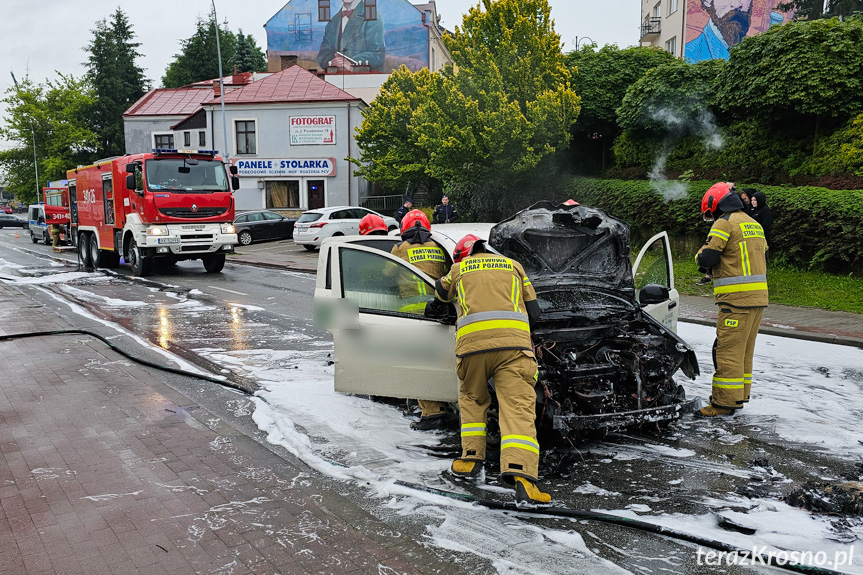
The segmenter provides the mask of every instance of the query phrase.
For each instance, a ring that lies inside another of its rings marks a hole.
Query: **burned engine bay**
[[[534,286],[542,313],[532,332],[539,373],[537,388],[537,429],[545,437],[571,439],[594,430],[613,430],[672,420],[693,409],[697,400],[687,402],[684,389],[672,377],[679,370],[692,379],[699,373],[695,354],[689,345],[643,310],[637,299],[630,259],[630,232],[626,224],[595,208],[540,202],[500,223],[491,230],[489,245],[498,252],[521,262]]]

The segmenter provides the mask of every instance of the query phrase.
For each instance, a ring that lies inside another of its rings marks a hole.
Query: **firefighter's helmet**
[[[718,214],[719,208],[719,203],[727,196],[734,193],[732,186],[725,182],[719,182],[710,187],[701,200],[701,208],[703,219],[708,222],[713,222]]]
[[[477,246],[482,246],[486,241],[473,234],[468,234],[460,240],[457,243],[453,253],[453,259],[454,263],[459,263],[466,257],[473,254]]]
[[[572,206],[579,206],[580,204],[574,200],[573,199],[569,199],[564,202],[563,201],[563,205]]]
[[[419,225],[430,231],[431,225],[425,213],[421,210],[415,209],[407,213],[401,220],[401,233],[405,232],[409,229]]]
[[[359,225],[359,231],[361,235],[366,235],[371,234],[374,232],[382,232],[382,234],[386,234],[387,230],[387,226],[382,217],[376,214],[368,214],[361,219]]]

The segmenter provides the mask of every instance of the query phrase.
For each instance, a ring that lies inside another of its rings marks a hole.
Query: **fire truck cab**
[[[173,263],[184,260],[201,259],[207,272],[216,273],[223,269],[226,254],[233,251],[238,239],[233,226],[234,202],[232,191],[239,188],[237,176],[229,177],[224,163],[215,151],[154,149],[152,153],[130,155],[102,160],[92,165],[69,170],[67,176],[70,193],[72,227],[85,265],[110,268],[118,266],[122,256],[137,276],[148,276],[157,263]]]

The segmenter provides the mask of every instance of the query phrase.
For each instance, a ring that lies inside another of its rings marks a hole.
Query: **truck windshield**
[[[193,165],[183,159],[152,159],[146,162],[146,176],[147,186],[150,191],[167,191],[175,193],[196,192],[224,192],[229,191],[228,181],[224,165],[221,161],[211,160],[197,160],[197,164]]]

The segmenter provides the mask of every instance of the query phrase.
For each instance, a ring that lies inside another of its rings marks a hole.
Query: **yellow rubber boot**
[[[516,501],[521,503],[544,504],[548,503],[552,500],[550,495],[541,491],[537,485],[529,480],[519,476],[514,477],[516,494]]]
[[[734,412],[734,410],[727,408],[718,408],[711,405],[709,405],[702,408],[699,412],[702,416],[709,417],[713,417],[719,415],[732,415]]]
[[[476,477],[482,469],[482,461],[472,460],[456,459],[452,464],[451,471],[455,476],[470,478]]]

